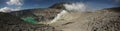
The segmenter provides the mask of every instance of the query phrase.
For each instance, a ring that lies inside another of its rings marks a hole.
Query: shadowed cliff
[[[48,26],[50,25],[37,24],[33,24],[26,22],[22,20],[18,17],[12,15],[8,13],[4,13],[0,12],[0,31],[55,31],[54,27]]]

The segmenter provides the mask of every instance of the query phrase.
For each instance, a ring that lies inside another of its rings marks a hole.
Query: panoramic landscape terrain
[[[89,1],[91,2],[87,1],[89,2],[82,0],[57,0],[59,1],[54,0],[48,1],[50,0],[8,0],[10,1],[4,0],[0,0],[0,31],[120,31],[120,3],[119,5],[120,1],[118,0],[114,0],[116,1],[112,2],[113,0],[106,1],[106,2],[103,0],[96,1],[94,0]],[[103,1],[103,3],[102,3],[98,1]],[[43,2],[43,3],[40,2],[44,1]],[[7,5],[9,6],[4,6]],[[52,2],[54,3],[51,3]],[[2,4],[4,5],[1,5]]]

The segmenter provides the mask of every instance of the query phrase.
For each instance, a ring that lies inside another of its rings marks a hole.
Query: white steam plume
[[[49,24],[54,23],[55,22],[63,16],[64,16],[64,14],[68,13],[68,12],[64,10],[62,11],[58,14],[57,15]]]
[[[57,13],[57,16],[49,23],[47,24],[50,24],[56,22],[57,22],[57,19],[58,21],[61,17],[70,12],[76,12],[80,11],[78,12],[82,11],[80,12],[86,11],[85,8],[86,10],[85,4],[81,3],[74,3],[70,4],[63,4],[66,10],[61,11],[58,15]]]
[[[81,3],[73,3],[71,4],[64,4],[64,8],[65,7],[67,11],[87,11],[85,10],[86,8],[85,4]]]
[[[0,12],[8,12],[20,10],[21,6],[23,5],[22,2],[24,0],[9,0],[9,1],[5,3],[9,6],[16,6],[16,8],[4,7],[0,9]]]

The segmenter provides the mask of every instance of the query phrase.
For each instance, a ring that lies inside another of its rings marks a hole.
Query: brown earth
[[[120,31],[120,11],[119,13],[120,7],[116,7],[114,8],[109,8],[105,9],[92,12],[75,12],[66,14],[56,22],[49,25],[56,27],[58,30],[67,31]]]

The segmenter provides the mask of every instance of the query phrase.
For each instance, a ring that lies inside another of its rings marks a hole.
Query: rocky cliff
[[[44,21],[49,21],[53,19],[54,19],[55,16],[63,10],[59,9],[55,9],[48,8],[44,9],[30,9],[18,11],[15,11],[9,13],[18,17],[26,19],[26,18],[30,17],[34,18],[37,22]]]
[[[55,31],[54,27],[52,27],[48,25],[38,24],[32,24],[24,21],[18,17],[12,15],[8,13],[4,13],[0,12],[0,31]]]
[[[55,23],[49,24],[52,26],[56,27],[56,28],[61,30],[64,31],[119,31],[120,29],[120,10],[119,12],[120,8],[120,7],[116,7],[112,8],[107,8],[100,10],[99,10],[92,12],[78,12],[70,13],[66,14],[57,21]]]

